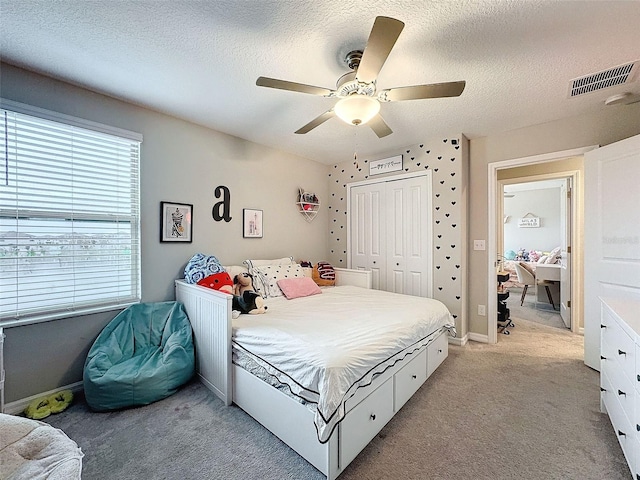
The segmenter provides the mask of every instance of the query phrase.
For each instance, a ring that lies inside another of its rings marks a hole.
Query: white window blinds
[[[140,300],[139,170],[140,141],[77,126],[84,121],[75,119],[74,125],[0,108],[0,321],[27,319],[36,317],[49,318],[129,304]]]

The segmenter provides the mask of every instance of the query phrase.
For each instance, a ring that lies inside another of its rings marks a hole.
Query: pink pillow
[[[277,284],[287,299],[293,299],[322,293],[321,289],[317,285],[312,278],[306,277],[300,277],[296,278],[291,278],[281,279],[277,281]]]

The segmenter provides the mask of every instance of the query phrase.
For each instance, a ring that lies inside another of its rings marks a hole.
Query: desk
[[[545,284],[538,284],[536,288],[537,302],[546,303],[550,303],[545,286],[549,288],[549,292],[553,300],[553,305],[559,305],[560,299],[560,284],[561,264],[536,264],[535,276],[537,282],[548,282]]]
[[[560,274],[561,264],[537,264],[535,271],[536,280],[541,281],[560,281]]]

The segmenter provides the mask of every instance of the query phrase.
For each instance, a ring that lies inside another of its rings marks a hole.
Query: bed
[[[196,371],[201,381],[227,405],[236,404],[282,440],[331,480],[335,479],[418,389],[448,355],[448,336],[455,335],[453,318],[445,306],[436,300],[371,290],[371,272],[336,268],[336,287],[323,287],[322,293],[289,300],[283,297],[266,299],[267,313],[259,315],[241,315],[233,320],[232,296],[180,280],[176,281],[176,299],[184,305],[193,328],[196,353]]]

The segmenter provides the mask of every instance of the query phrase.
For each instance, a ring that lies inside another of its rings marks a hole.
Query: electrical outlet
[[[485,240],[474,240],[474,250],[485,250]]]
[[[486,316],[486,306],[484,305],[478,305],[478,315],[482,316]]]

